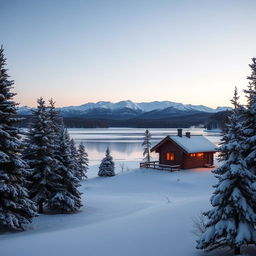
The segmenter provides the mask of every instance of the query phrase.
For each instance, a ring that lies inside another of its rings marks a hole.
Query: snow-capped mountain
[[[61,108],[61,111],[64,112],[72,110],[70,111],[83,111],[95,109],[100,109],[117,110],[125,108],[128,108],[134,110],[141,110],[141,108],[135,103],[129,100],[125,101],[120,101],[116,103],[114,103],[107,101],[100,101],[95,103],[91,103],[91,102],[78,106],[73,106],[65,107]]]
[[[31,108],[27,106],[23,106],[18,108],[18,113],[24,115],[30,115],[31,113],[32,108]]]
[[[233,108],[230,107],[220,106],[216,108],[215,111],[216,112],[218,112],[230,110]]]
[[[197,105],[185,104],[168,101],[156,101],[152,102],[147,102],[137,103],[138,106],[145,112],[151,111],[154,110],[162,110],[168,108],[173,108],[177,110],[184,111],[190,110],[206,112],[215,112],[215,109],[201,105]]]
[[[127,99],[126,101],[121,101],[114,103],[107,101],[101,101],[94,103],[90,102],[79,106],[71,106],[59,108],[59,109],[63,116],[77,116],[82,117],[89,116],[93,116],[97,117],[99,113],[101,117],[105,113],[109,115],[121,115],[125,112],[125,116],[129,117],[129,113],[133,117],[146,113],[154,111],[159,111],[166,110],[165,113],[171,110],[172,113],[176,112],[177,113],[199,112],[214,113],[230,109],[229,107],[219,107],[215,109],[206,106],[200,105],[185,104],[168,101],[162,101],[144,102],[136,103]],[[20,107],[18,113],[25,115],[30,114],[31,108],[24,106],[25,107]]]
[[[218,107],[215,109],[206,106],[200,105],[185,104],[168,101],[160,101],[146,102],[136,103],[130,100],[125,100],[127,101],[120,101],[116,103],[114,103],[107,101],[101,101],[94,103],[88,103],[78,106],[73,106],[65,107],[61,108],[61,111],[64,112],[72,110],[73,111],[84,111],[93,109],[97,109],[102,108],[100,109],[118,110],[122,109],[127,108],[134,110],[139,110],[144,112],[148,112],[154,110],[162,110],[170,107],[174,108],[178,110],[185,111],[190,110],[206,112],[212,113],[222,111],[229,109],[231,108],[227,107]]]

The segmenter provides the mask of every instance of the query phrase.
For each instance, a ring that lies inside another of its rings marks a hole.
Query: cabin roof
[[[201,135],[193,135],[189,137],[185,136],[179,137],[181,136],[173,135],[169,135],[157,144],[150,151],[154,151],[158,149],[166,140],[170,140],[174,142],[187,153],[209,152],[215,152],[217,151],[217,147],[205,137]]]

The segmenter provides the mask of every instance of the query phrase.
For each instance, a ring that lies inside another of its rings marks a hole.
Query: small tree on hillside
[[[144,156],[143,160],[146,162],[150,162],[151,158],[150,154],[151,142],[151,132],[150,134],[149,130],[146,130],[144,134],[142,146],[144,147],[143,158]]]
[[[78,174],[77,178],[81,180],[84,178],[87,179],[87,174],[86,176],[89,166],[88,167],[89,162],[88,155],[82,142],[79,144],[78,151],[77,159],[78,167]]]
[[[0,51],[0,226],[2,226],[13,229],[18,229],[23,230],[25,225],[31,222],[33,217],[36,216],[36,208],[33,202],[28,197],[28,193],[25,186],[27,171],[27,165],[21,158],[21,153],[24,146],[19,135],[19,131],[15,126],[19,120],[16,117],[16,104],[13,100],[15,93],[10,92],[14,83],[14,82],[10,80],[6,68],[5,70],[6,61],[3,48],[1,46]]]
[[[99,170],[98,175],[101,176],[115,176],[114,165],[113,159],[111,155],[110,156],[110,152],[109,148],[107,148],[106,153],[105,159],[104,157],[99,167]]]
[[[203,214],[209,219],[205,231],[197,242],[197,249],[205,249],[209,251],[221,247],[230,246],[234,251],[235,255],[239,255],[241,245],[256,244],[256,232],[255,228],[256,218],[256,210],[254,204],[254,196],[256,192],[255,182],[256,178],[248,169],[247,164],[242,155],[243,150],[242,146],[243,136],[243,128],[240,119],[240,112],[236,96],[235,96],[232,101],[234,108],[233,112],[229,119],[228,130],[228,136],[225,142],[221,147],[221,151],[226,152],[225,161],[222,166],[213,171],[219,181],[215,188],[211,201],[213,209]]]

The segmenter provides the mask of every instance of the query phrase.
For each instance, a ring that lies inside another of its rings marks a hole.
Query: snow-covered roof
[[[207,152],[215,152],[217,151],[217,147],[205,137],[201,135],[193,135],[189,138],[186,136],[181,136],[183,137],[171,135],[168,137],[172,140],[182,148],[188,153]]]
[[[186,152],[189,153],[210,152],[215,152],[217,151],[217,147],[205,137],[201,135],[192,135],[189,137],[185,136],[185,135],[181,137],[177,135],[169,135],[161,141],[151,149],[151,152],[156,150],[167,140],[171,140],[173,141],[181,148]]]

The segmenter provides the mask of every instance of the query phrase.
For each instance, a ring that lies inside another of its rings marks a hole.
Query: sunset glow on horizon
[[[215,108],[219,106],[229,106],[235,85],[241,94],[248,84],[246,77],[250,74],[249,65],[252,57],[256,56],[255,16],[256,1],[241,1],[140,1],[49,1],[15,1],[3,1],[0,13],[1,21],[0,25],[1,35],[0,43],[4,46],[9,74],[15,83],[16,100],[22,105],[35,106],[37,98],[41,96],[47,99],[53,98],[59,106],[81,105],[90,102],[131,100],[135,102],[164,101],[180,102],[186,104],[203,105]],[[245,102],[242,94],[241,101]]]

